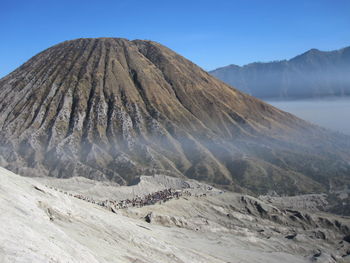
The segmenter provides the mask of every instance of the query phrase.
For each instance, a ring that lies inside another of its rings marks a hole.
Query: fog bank
[[[295,100],[291,100],[287,101],[283,100],[267,101],[272,105],[278,108],[293,114],[301,118],[323,127],[349,135],[350,135],[350,124],[349,120],[350,110],[350,97],[346,97],[344,98],[327,98],[321,99]]]

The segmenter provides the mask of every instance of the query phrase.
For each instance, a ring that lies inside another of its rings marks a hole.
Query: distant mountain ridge
[[[317,49],[312,49],[289,60],[276,61],[264,63],[260,62],[248,64],[241,67],[236,65],[231,65],[219,68],[209,72],[212,75],[242,91],[260,98],[291,98],[295,99],[302,98],[309,98],[331,96],[350,96],[350,47],[346,47],[335,51],[321,51]]]

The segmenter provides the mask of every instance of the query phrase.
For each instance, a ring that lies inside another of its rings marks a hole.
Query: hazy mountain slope
[[[280,209],[249,196],[230,193],[208,195],[204,197],[189,197],[171,200],[163,204],[119,210],[114,213],[105,208],[73,197],[45,186],[30,178],[23,178],[0,167],[0,221],[4,227],[0,227],[0,261],[4,263],[21,262],[137,262],[141,263],[170,262],[240,262],[244,263],[263,262],[325,262],[341,262],[348,259],[347,252],[350,246],[343,238],[349,234],[349,219],[337,217],[332,215]],[[150,223],[146,223],[143,217],[153,211]]]
[[[349,181],[350,141],[348,137],[338,137],[250,96],[244,94],[219,81],[189,61],[160,44],[149,41],[102,38],[98,39],[80,39],[61,43],[40,53],[0,81],[0,162],[8,168],[26,175],[48,175],[56,177],[82,176],[99,180],[112,180],[120,184],[134,183],[143,174],[168,174],[180,177],[185,176],[237,189],[246,188],[261,194],[272,188],[284,193],[311,192],[326,191],[331,180],[333,184],[346,185]]]
[[[327,96],[350,96],[350,46],[339,50],[327,52],[320,51],[316,49],[312,49],[287,61],[288,60],[264,63],[253,63],[240,67],[235,65],[231,65],[211,71],[210,74],[235,87],[254,96],[261,98],[307,98]]]

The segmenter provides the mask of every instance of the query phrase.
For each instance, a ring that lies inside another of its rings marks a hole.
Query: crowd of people
[[[108,209],[114,212],[118,209],[122,209],[130,207],[142,207],[148,205],[152,205],[168,201],[172,199],[178,199],[182,196],[192,196],[191,192],[184,190],[176,190],[169,188],[151,193],[144,196],[143,197],[137,196],[131,199],[127,199],[119,201],[115,200],[110,200],[96,201],[91,198],[85,196],[80,194],[74,194],[68,193],[50,186],[46,186],[55,190],[76,198],[95,204]]]
[[[186,194],[182,191],[175,191],[169,188],[163,190],[152,193],[149,194],[142,197],[138,196],[134,197],[136,198],[121,200],[122,201],[111,200],[107,200],[98,202],[97,204],[104,207],[110,208],[121,209],[131,207],[142,207],[148,205],[153,205],[157,203],[160,203],[165,202],[171,199],[175,198],[177,199],[184,194]],[[186,192],[187,196],[190,193]]]

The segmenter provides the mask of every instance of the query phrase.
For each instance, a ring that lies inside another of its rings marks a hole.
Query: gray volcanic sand
[[[309,221],[318,223],[318,229],[301,220],[296,223],[288,219],[291,215],[252,197],[216,190],[203,197],[194,196],[171,200],[165,203],[142,207],[119,210],[115,214],[97,205],[81,200],[51,189],[31,178],[21,177],[0,167],[0,221],[2,226],[0,230],[0,262],[160,262],[277,262],[309,262],[316,259],[320,262],[336,262],[349,248],[348,244],[340,239],[345,235],[334,228],[333,223],[336,218],[342,226],[349,224],[349,219],[327,215],[312,215]],[[314,230],[320,230],[326,235],[326,239],[311,237]],[[317,218],[326,216],[331,224],[325,228]],[[151,223],[145,223],[144,216],[151,213]],[[279,222],[270,221],[272,213],[280,218]],[[292,233],[297,233],[296,238],[289,239],[285,237]],[[102,187],[119,188],[115,186],[108,186],[98,183]],[[199,184],[191,190],[202,188]],[[161,185],[165,180],[157,178]],[[77,187],[71,184],[72,188]]]

